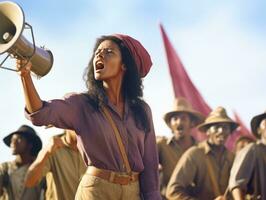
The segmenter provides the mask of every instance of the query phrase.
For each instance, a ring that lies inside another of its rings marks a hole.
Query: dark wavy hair
[[[94,54],[98,47],[102,42],[106,40],[110,40],[117,44],[120,50],[122,58],[122,62],[124,63],[126,69],[123,80],[122,85],[122,92],[123,98],[127,100],[129,104],[130,109],[133,113],[133,117],[135,121],[137,127],[145,132],[150,132],[150,126],[147,114],[145,108],[145,103],[143,99],[143,87],[142,80],[140,76],[135,62],[128,49],[121,40],[114,36],[103,36],[97,40],[93,50],[93,54],[90,60],[88,65],[85,70],[83,77],[85,81],[87,89],[88,89],[87,94],[90,104],[98,111],[101,105],[106,105],[107,101],[107,96],[104,89],[103,85],[103,81],[95,79],[94,75],[94,71],[93,62]]]

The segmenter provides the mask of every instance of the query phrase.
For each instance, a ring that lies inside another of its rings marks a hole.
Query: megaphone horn
[[[25,19],[23,11],[19,5],[12,2],[7,1],[0,3],[0,54],[6,53],[7,51],[8,55],[7,56],[0,65],[3,69],[2,65],[9,56],[11,55],[18,59],[25,59],[32,62],[31,71],[38,76],[41,77],[47,74],[50,70],[53,64],[53,56],[51,51],[43,48],[36,47],[33,33],[32,26],[25,22]],[[32,39],[33,43],[29,42],[22,34],[25,28],[31,30]]]

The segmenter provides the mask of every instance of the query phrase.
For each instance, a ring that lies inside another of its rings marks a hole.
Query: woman
[[[149,71],[152,64],[148,53],[142,45],[132,37],[125,35],[115,34],[117,35],[105,36],[98,39],[94,48],[94,52],[86,69],[85,74],[86,85],[88,89],[86,93],[80,94],[72,94],[67,96],[62,100],[52,100],[48,102],[41,100],[36,91],[29,72],[31,66],[29,64],[22,68],[24,61],[18,61],[17,64],[22,80],[26,102],[26,115],[32,121],[34,125],[52,125],[59,128],[76,130],[78,141],[78,146],[84,160],[88,167],[86,172],[80,183],[75,199],[94,200],[108,199],[113,200],[121,199],[132,200],[138,199],[153,200],[161,199],[158,186],[158,160],[156,150],[155,137],[150,107],[142,100],[142,79]],[[114,135],[118,132],[121,138],[119,146],[119,139]],[[115,131],[116,127],[119,131]]]

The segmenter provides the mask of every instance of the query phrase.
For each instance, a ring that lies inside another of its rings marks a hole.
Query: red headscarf
[[[137,66],[137,68],[141,77],[145,77],[149,71],[152,65],[152,62],[149,54],[145,48],[144,48],[140,42],[133,38],[127,35],[119,34],[115,34],[112,36],[114,36],[121,40],[124,44],[129,50],[131,54],[134,59]]]

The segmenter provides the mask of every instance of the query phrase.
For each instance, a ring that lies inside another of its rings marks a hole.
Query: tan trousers
[[[127,185],[121,185],[112,183],[108,181],[95,176],[90,175],[85,173],[81,180],[80,184],[79,184],[75,198],[75,200],[141,200],[140,195],[139,183],[138,181],[131,183]]]

